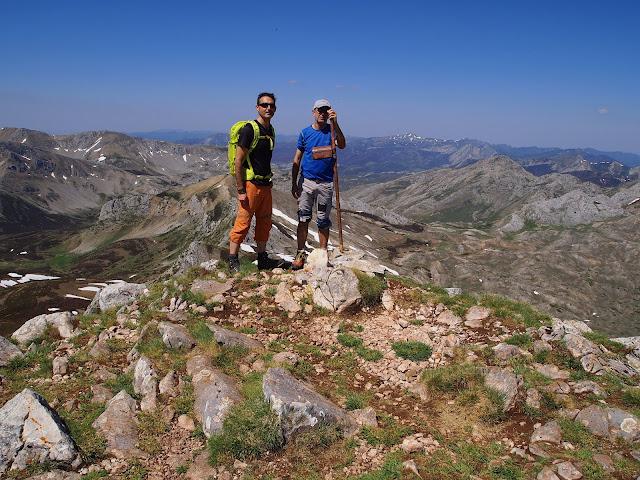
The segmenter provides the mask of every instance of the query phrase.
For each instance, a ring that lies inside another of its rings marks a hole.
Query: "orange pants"
[[[255,234],[254,238],[256,242],[267,242],[272,224],[272,187],[268,186],[257,186],[247,180],[246,185],[247,199],[244,203],[238,202],[238,209],[236,219],[233,227],[230,233],[230,239],[232,243],[241,244],[245,238],[250,228],[252,218],[255,214],[256,220]]]

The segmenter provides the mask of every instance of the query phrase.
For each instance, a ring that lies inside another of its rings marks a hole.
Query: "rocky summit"
[[[230,275],[223,263],[209,262],[146,284],[121,283],[103,288],[85,312],[59,312],[30,319],[8,339],[0,338],[0,474],[3,478],[32,479],[360,479],[636,479],[640,474],[640,338],[610,338],[582,322],[551,317],[524,303],[493,295],[476,296],[395,275],[360,256],[331,253],[329,259],[314,254],[304,270],[258,272],[252,264],[243,264],[240,274]]]

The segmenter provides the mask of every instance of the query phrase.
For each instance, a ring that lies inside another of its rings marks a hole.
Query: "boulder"
[[[128,305],[133,302],[136,298],[144,293],[147,288],[145,284],[125,283],[111,284],[97,292],[92,301],[87,308],[86,313],[95,313],[99,311],[105,311],[109,309]]]
[[[159,393],[162,395],[173,395],[178,384],[179,378],[175,371],[171,370],[163,378],[159,383]]]
[[[263,377],[262,387],[265,400],[270,404],[271,408],[279,417],[285,439],[289,440],[298,430],[324,424],[340,425],[348,434],[357,428],[346,412],[329,400],[315,391],[311,386],[296,379],[287,370],[280,368],[270,368]]]
[[[592,405],[581,410],[576,417],[576,420],[587,428],[592,433],[598,436],[607,437],[609,433],[609,427],[606,409],[595,405]]]
[[[557,468],[557,474],[560,479],[565,480],[578,480],[583,477],[582,473],[569,461],[558,463]]]
[[[196,342],[185,326],[169,322],[160,322],[158,326],[158,330],[162,337],[163,342],[168,348],[190,350],[196,345]]]
[[[358,288],[358,279],[350,268],[339,267],[341,268],[321,268],[315,270],[311,279],[310,284],[313,291],[313,300],[315,304],[326,309],[340,313],[345,311],[360,304],[362,298]]]
[[[467,311],[465,315],[465,321],[480,321],[484,320],[490,316],[491,310],[485,307],[479,306],[471,306]]]
[[[574,358],[581,358],[588,354],[598,354],[602,353],[596,344],[595,344],[581,335],[577,334],[567,334],[564,338],[567,348]]]
[[[65,375],[68,370],[69,361],[68,357],[64,356],[58,356],[53,359],[52,364],[52,371],[53,375]]]
[[[497,360],[501,363],[506,364],[512,358],[522,357],[527,358],[531,358],[532,356],[530,353],[514,345],[504,344],[506,343],[501,343],[494,346],[493,350]]]
[[[25,389],[4,404],[0,411],[0,475],[9,469],[25,469],[29,464],[50,462],[57,463],[68,468],[76,468],[80,466],[81,460],[79,452],[65,423],[49,405],[45,399],[30,389]]]
[[[201,293],[208,299],[217,295],[223,294],[227,292],[233,288],[234,280],[229,278],[226,282],[222,283],[215,280],[211,280],[197,279],[192,283],[191,290],[194,293]]]
[[[562,436],[561,431],[559,424],[555,421],[551,421],[546,423],[546,424],[535,429],[531,437],[530,442],[533,443],[540,442],[544,442],[556,444],[560,444]]]
[[[496,391],[502,395],[504,402],[503,411],[506,412],[512,409],[515,405],[518,389],[521,383],[521,379],[512,372],[508,370],[497,367],[487,367],[484,382],[487,387]]]
[[[72,320],[73,318],[71,312],[58,312],[54,313],[40,315],[30,319],[26,322],[17,330],[12,334],[12,338],[21,345],[26,345],[45,334],[48,327],[52,328],[56,334],[62,338],[69,338],[74,335],[74,328]]]
[[[536,478],[536,480],[560,480],[559,478],[551,468],[547,466],[545,466],[538,474]]]
[[[158,383],[157,376],[149,359],[142,355],[137,362],[134,369],[133,387],[135,393],[142,396],[141,405],[141,410],[146,411],[155,409],[156,405],[157,387]]]
[[[620,438],[630,442],[634,442],[640,439],[640,420],[633,414],[617,408],[609,408],[592,405],[585,408],[578,413],[576,420],[584,425],[589,431],[595,435],[603,437]]]
[[[301,311],[302,309],[300,305],[293,297],[290,291],[289,285],[285,282],[281,282],[277,287],[277,291],[275,297],[275,303],[279,305],[279,307],[287,312],[292,313],[296,313]]]
[[[11,342],[4,337],[0,336],[0,367],[6,366],[14,359],[23,357],[23,354],[19,348]]]
[[[207,356],[201,355],[195,355],[187,360],[186,369],[187,375],[194,376],[198,372],[205,369],[209,369],[213,368],[212,362]]]
[[[451,327],[458,325],[462,323],[462,319],[449,310],[444,310],[438,315],[436,319],[437,323],[447,325]]]
[[[213,332],[216,342],[224,347],[242,347],[250,350],[259,351],[263,350],[263,345],[258,341],[251,338],[244,334],[226,329],[213,324],[207,324],[208,328]]]
[[[107,443],[106,452],[117,458],[122,458],[141,457],[145,455],[136,446],[138,439],[138,429],[136,415],[136,401],[123,389],[107,403],[105,411],[93,422],[92,426],[97,432],[104,437]]]
[[[192,379],[195,399],[193,410],[197,420],[201,423],[204,434],[208,437],[221,431],[223,424],[225,418],[234,404],[242,400],[242,398],[235,381],[230,377],[214,369],[204,369],[195,373]]]
[[[536,371],[541,374],[548,378],[555,380],[567,380],[570,376],[570,372],[563,370],[552,364],[542,364],[534,363],[533,366]]]
[[[92,395],[91,402],[96,403],[105,403],[113,398],[113,394],[111,390],[103,385],[98,384],[96,385],[92,385],[91,388]]]

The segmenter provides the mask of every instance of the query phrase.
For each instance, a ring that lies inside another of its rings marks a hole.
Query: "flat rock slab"
[[[437,317],[436,321],[440,324],[447,325],[451,327],[458,325],[462,323],[462,319],[449,310],[443,310]]]
[[[543,375],[548,378],[555,380],[567,380],[570,376],[570,372],[566,370],[563,370],[552,364],[542,364],[534,363],[533,368],[539,373]]]
[[[193,409],[197,420],[201,423],[204,434],[208,437],[222,430],[224,420],[234,404],[241,401],[242,397],[238,389],[235,381],[230,377],[214,369],[205,369],[197,372],[193,377],[192,382],[194,389],[195,400]]]
[[[150,360],[146,356],[141,356],[136,363],[134,370],[133,384],[134,392],[137,394],[142,396],[141,405],[141,410],[146,411],[153,410],[156,406],[156,399],[158,388],[158,378]]]
[[[168,348],[177,349],[189,350],[196,346],[196,342],[185,326],[169,322],[160,322],[158,326],[158,330],[162,337],[163,342]]]
[[[280,368],[269,368],[263,378],[263,392],[265,400],[270,404],[272,410],[279,416],[285,439],[289,440],[298,430],[324,424],[332,424],[342,426],[349,434],[355,427],[353,422],[348,415],[346,411],[315,391],[312,387],[296,379],[287,370]]]
[[[19,348],[11,342],[4,337],[0,336],[0,367],[6,366],[15,358],[20,358],[24,355]]]
[[[65,423],[48,404],[45,399],[30,389],[26,389],[12,398],[0,410],[0,474],[10,469],[16,469],[21,470],[34,463],[57,462],[71,468],[77,468],[81,463],[80,455]]]
[[[514,407],[519,387],[521,383],[521,379],[512,372],[508,370],[497,367],[488,367],[485,375],[484,382],[486,386],[498,392],[503,396],[504,404],[503,411],[506,412]]]
[[[540,442],[544,442],[556,444],[560,444],[562,436],[561,431],[559,424],[555,421],[551,421],[546,423],[546,424],[535,429],[530,439],[530,443]]]
[[[16,341],[21,345],[26,345],[44,334],[50,326],[61,338],[69,338],[74,335],[73,317],[70,312],[55,312],[57,313],[39,315],[27,321],[17,330],[13,333],[11,338]]]
[[[480,321],[484,320],[490,316],[491,310],[488,308],[480,306],[471,306],[467,311],[465,315],[465,321]]]
[[[216,342],[224,347],[242,347],[250,350],[261,351],[265,347],[258,341],[253,339],[242,333],[232,331],[213,324],[207,324],[208,328],[213,332]]]
[[[92,301],[87,308],[86,313],[95,313],[99,311],[104,311],[130,304],[139,296],[143,294],[148,287],[144,284],[126,283],[111,284],[97,292]]]
[[[592,405],[580,411],[575,419],[582,424],[593,434],[601,437],[620,438],[630,442],[634,442],[640,439],[640,421],[635,415],[617,408],[607,408],[594,405]]]
[[[321,268],[314,271],[310,282],[313,292],[313,300],[315,304],[323,308],[341,313],[360,304],[362,299],[358,287],[358,279],[351,269],[342,267],[338,268]]]
[[[282,309],[288,312],[294,313],[299,312],[303,309],[298,302],[294,298],[290,291],[289,284],[282,282],[278,285],[276,294],[274,300],[277,305]]]
[[[234,280],[229,278],[226,282],[222,283],[215,280],[210,280],[198,279],[193,282],[191,287],[191,291],[195,293],[201,293],[207,298],[209,298],[221,294],[223,294],[229,291],[233,288]]]
[[[564,338],[567,348],[574,358],[580,358],[588,354],[600,354],[602,353],[596,344],[587,339],[581,335],[577,334],[567,334]]]
[[[136,415],[136,401],[123,389],[107,403],[105,411],[93,422],[92,426],[98,433],[104,437],[107,443],[106,452],[117,458],[139,458],[145,456],[136,446],[138,439],[138,429]]]

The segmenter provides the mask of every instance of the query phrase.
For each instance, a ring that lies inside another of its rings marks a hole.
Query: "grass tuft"
[[[363,272],[356,270],[353,271],[358,279],[358,288],[362,298],[362,302],[364,306],[373,306],[379,304],[381,301],[382,295],[386,286],[385,278],[377,275],[370,276]]]
[[[480,369],[474,365],[467,362],[462,364],[454,364],[426,370],[422,373],[422,381],[432,388],[443,393],[448,393],[452,392],[459,393],[482,380],[482,375]]]
[[[392,347],[397,356],[414,361],[420,361],[428,359],[432,353],[432,348],[424,343],[417,341],[402,341],[400,342],[393,342]]]

